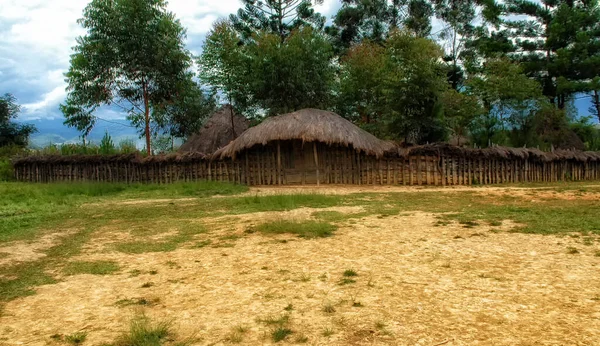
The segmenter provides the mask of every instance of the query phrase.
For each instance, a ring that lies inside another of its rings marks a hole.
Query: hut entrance
[[[316,171],[317,169],[314,158],[313,143],[303,143],[300,141],[281,142],[282,165],[283,171],[287,184],[317,184]]]

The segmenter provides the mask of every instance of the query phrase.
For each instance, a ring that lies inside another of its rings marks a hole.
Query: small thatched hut
[[[200,131],[189,138],[179,149],[178,153],[200,153],[206,155],[210,155],[230,142],[249,128],[249,122],[242,115],[235,114],[231,105],[224,105],[210,117]]]
[[[295,112],[268,118],[260,124],[249,129],[233,141],[213,155],[213,159],[234,160],[243,165],[247,174],[246,183],[251,184],[348,183],[358,183],[361,176],[361,162],[369,158],[381,158],[385,153],[394,149],[394,144],[379,139],[336,114],[331,112],[315,109],[304,109]]]

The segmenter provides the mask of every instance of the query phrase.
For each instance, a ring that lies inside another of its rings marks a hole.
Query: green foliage
[[[313,10],[311,0],[288,1],[268,0],[263,1],[245,0],[241,0],[244,7],[239,9],[237,14],[233,14],[229,17],[232,24],[236,31],[241,35],[244,40],[250,40],[255,33],[261,31],[277,35],[282,43],[292,32],[292,31],[301,27],[312,26],[319,30],[322,29],[325,22],[326,18]],[[318,4],[322,3],[322,0],[314,2]]]
[[[29,136],[37,131],[34,125],[20,124],[13,121],[18,115],[21,109],[20,105],[16,104],[16,98],[12,95],[7,93],[2,96],[0,94],[0,147],[11,146],[18,146],[23,147],[28,144]]]
[[[458,92],[453,89],[449,89],[443,94],[444,116],[450,130],[457,141],[456,145],[461,145],[461,139],[469,136],[470,134],[469,130],[474,126],[475,119],[484,115],[484,110],[476,96],[468,94],[464,92]]]
[[[67,275],[90,274],[97,275],[102,275],[111,274],[119,270],[119,267],[117,263],[112,261],[97,261],[93,262],[77,261],[67,263],[64,269],[64,273]]]
[[[570,124],[570,128],[583,142],[586,150],[596,151],[600,151],[600,129],[597,125],[592,122],[591,117],[582,117],[575,121]]]
[[[13,145],[6,146],[0,147],[0,182],[5,181],[10,181],[14,180],[14,173],[12,164],[11,159],[18,155],[23,155],[27,154],[27,150],[20,146]]]
[[[333,54],[331,46],[323,35],[310,27],[303,27],[295,30],[282,41],[278,35],[267,32],[260,32],[254,35],[252,40],[244,44],[240,43],[242,39],[235,31],[229,22],[219,21],[214,25],[203,46],[203,52],[198,61],[200,68],[200,77],[202,81],[212,86],[214,92],[220,92],[226,95],[227,100],[239,111],[252,116],[257,109],[263,110],[269,115],[279,114],[309,107],[328,108],[330,104],[335,72],[332,62]]]
[[[66,75],[69,91],[65,104],[61,105],[61,109],[66,118],[65,124],[75,127],[86,137],[96,122],[94,111],[101,105],[115,105],[125,110],[134,125],[149,129],[150,123],[150,110],[152,106],[173,99],[182,83],[188,77],[186,73],[191,64],[191,59],[184,47],[185,31],[178,20],[166,9],[167,3],[163,0],[119,0],[107,2],[103,0],[94,0],[84,9],[83,16],[78,22],[86,31],[85,35],[78,38],[71,60],[71,65]],[[148,152],[150,153],[150,132],[145,130]]]
[[[172,331],[172,323],[163,321],[154,322],[148,317],[144,315],[141,315],[134,318],[131,322],[129,331],[122,334],[111,346],[160,346],[170,340],[168,339],[175,334]]]
[[[256,42],[247,46],[247,53],[251,57],[251,61],[248,81],[252,99],[254,100],[254,106],[266,110],[269,115],[281,114],[308,107],[327,109],[330,101],[335,72],[332,64],[333,54],[331,46],[323,35],[310,27],[305,27],[293,31],[290,36],[282,43],[276,35],[265,33],[258,34],[255,38]]]
[[[362,123],[368,129],[381,137],[416,143],[440,141],[446,137],[444,125],[441,118],[442,113],[441,100],[443,93],[448,87],[446,81],[446,72],[441,62],[442,50],[435,42],[429,39],[415,37],[404,31],[393,31],[385,42],[385,48],[366,42],[351,48],[342,62],[342,71],[340,83],[340,100],[339,111],[344,116]]]
[[[158,127],[162,132],[171,136],[186,138],[199,131],[205,121],[216,109],[216,97],[212,94],[206,94],[195,81],[192,80],[192,75],[188,73],[188,78],[184,79],[178,87],[179,92],[174,100],[160,103],[155,106],[152,111],[152,116]]]
[[[404,28],[417,37],[425,37],[431,32],[431,17],[434,12],[430,2],[419,0],[395,1],[389,2],[377,0],[368,0],[364,1],[354,0],[342,1],[342,6],[333,19],[333,25],[326,28],[326,32],[331,36],[338,51],[343,52],[354,44],[367,40],[379,43],[384,42],[393,30],[400,28]]]
[[[238,35],[230,22],[223,20],[219,20],[214,23],[212,28],[207,35],[202,48],[202,53],[198,60],[200,80],[211,87],[213,93],[220,93],[224,94],[226,99],[235,109],[243,112],[248,110],[250,95],[245,89],[248,80],[249,60],[240,44],[241,39]]]
[[[66,335],[64,339],[67,343],[74,345],[79,345],[83,343],[86,340],[87,336],[87,332],[78,332],[68,335]]]
[[[116,149],[111,137],[107,131],[106,130],[105,134],[101,140],[99,148],[100,153],[104,155],[110,155],[115,153]]]
[[[137,148],[134,141],[131,139],[124,139],[119,142],[118,147],[117,149],[119,153],[123,154],[127,154],[137,152]]]
[[[267,234],[296,234],[303,238],[315,238],[332,236],[337,227],[329,223],[313,221],[305,221],[301,222],[297,221],[273,221],[275,222],[264,223],[253,228],[253,231],[256,231]]]

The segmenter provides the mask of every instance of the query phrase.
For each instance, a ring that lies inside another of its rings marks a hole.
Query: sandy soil
[[[252,187],[242,195],[253,196],[257,195],[292,194],[305,193],[341,195],[357,193],[382,193],[405,192],[450,192],[454,191],[458,192],[469,191],[467,192],[524,194],[533,192],[537,193],[550,188],[542,186],[539,187],[499,186],[490,185],[484,186],[467,186],[461,185],[440,187],[442,186],[402,186],[380,185],[335,185],[329,184],[318,186],[311,185],[301,186],[268,186]],[[600,184],[588,184],[584,185],[573,185],[573,190],[586,187],[599,188]],[[222,196],[214,196],[218,198]]]
[[[207,237],[237,234],[241,239],[227,241],[234,247],[205,247],[194,250],[187,245],[173,252],[129,255],[90,245],[76,260],[115,260],[122,266],[119,273],[106,276],[79,275],[64,278],[61,283],[37,287],[37,294],[8,302],[0,319],[0,345],[52,345],[50,336],[56,333],[68,334],[82,330],[88,332],[87,346],[111,341],[128,326],[129,320],[141,310],[152,318],[172,320],[179,336],[196,338],[196,345],[228,344],[233,326],[248,326],[241,345],[270,344],[270,327],[259,321],[270,316],[290,315],[289,327],[294,331],[288,342],[302,333],[310,345],[598,345],[600,341],[600,257],[593,256],[599,246],[583,246],[571,237],[544,236],[492,231],[489,226],[465,228],[460,225],[435,226],[436,215],[418,212],[387,217],[375,216],[344,222],[332,238],[305,240],[289,236],[270,237],[242,232],[247,225],[277,218],[309,218],[314,209],[303,208],[288,212],[248,214],[200,220],[213,230]],[[118,301],[141,298],[154,303],[148,306],[122,306]],[[339,285],[346,268],[358,272],[355,283]],[[578,247],[580,254],[567,254],[568,246]],[[324,312],[323,307],[330,304],[336,309],[331,313]],[[510,230],[511,223],[507,222],[497,229]],[[324,329],[332,329],[333,336],[323,336]],[[132,269],[141,271],[140,276],[131,276]],[[148,288],[140,287],[147,282],[154,284]],[[294,308],[288,312],[283,309],[290,304]],[[110,241],[97,238],[93,242]],[[362,307],[352,306],[359,301]]]
[[[3,266],[20,262],[24,262],[33,261],[46,256],[43,252],[58,243],[61,237],[67,236],[75,232],[76,230],[63,229],[58,232],[45,235],[33,241],[16,241],[4,244],[5,245],[0,246],[0,266]]]

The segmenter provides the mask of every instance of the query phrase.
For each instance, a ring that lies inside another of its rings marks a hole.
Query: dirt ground
[[[236,235],[220,242],[224,246],[192,248],[189,243],[174,251],[133,255],[113,251],[102,245],[113,240],[110,236],[95,238],[75,260],[111,260],[119,263],[121,270],[115,274],[102,276],[86,275],[68,276],[59,283],[37,287],[37,294],[8,302],[0,318],[0,345],[52,345],[51,335],[86,331],[88,335],[85,345],[98,345],[112,341],[127,328],[131,317],[142,312],[155,319],[172,321],[179,336],[199,345],[230,344],[233,327],[247,327],[240,345],[270,344],[271,327],[262,320],[289,314],[289,329],[294,332],[284,343],[293,343],[298,335],[305,335],[310,345],[600,345],[600,257],[595,256],[596,246],[585,247],[576,255],[565,253],[565,248],[576,243],[572,237],[510,233],[511,222],[495,227],[484,225],[466,228],[458,224],[439,226],[435,214],[417,212],[385,217],[376,215],[343,222],[333,237],[307,240],[288,235],[270,236],[243,233],[248,225],[276,219],[309,219],[314,211],[331,210],[347,213],[361,211],[358,207],[317,209],[303,208],[285,212],[265,212],[198,220],[213,232],[196,236],[198,240]],[[348,188],[319,189],[319,193],[370,192],[392,192],[390,188]],[[276,189],[259,188],[249,191],[251,195],[299,192],[297,188]],[[341,284],[346,269],[356,270],[355,283]],[[52,238],[41,238],[39,244],[31,244],[27,251],[34,252],[52,242]],[[122,304],[142,298],[149,303],[144,306]],[[485,189],[485,193],[502,193],[505,189]],[[14,250],[5,246],[0,252],[12,254]],[[142,288],[143,283],[152,283],[150,287]]]

